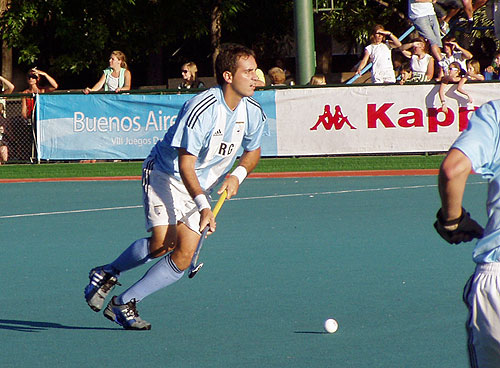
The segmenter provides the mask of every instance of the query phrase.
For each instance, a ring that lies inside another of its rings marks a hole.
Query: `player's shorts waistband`
[[[498,262],[495,262],[491,263],[485,263],[477,264],[476,268],[476,272],[484,273],[499,274],[500,272],[500,263]]]

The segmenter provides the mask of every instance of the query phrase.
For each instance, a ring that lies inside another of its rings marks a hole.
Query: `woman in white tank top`
[[[91,88],[88,87],[83,90],[83,93],[87,94],[91,92],[100,90],[104,87],[104,91],[111,91],[118,92],[132,89],[131,88],[131,74],[127,67],[126,58],[124,53],[120,51],[113,51],[109,60],[109,67],[104,70],[102,75],[98,82]]]
[[[410,64],[413,75],[412,77],[412,81],[418,81],[423,82],[432,80],[434,76],[434,59],[427,51],[427,44],[423,38],[418,37],[411,42],[406,44],[400,47],[404,56],[410,59]]]

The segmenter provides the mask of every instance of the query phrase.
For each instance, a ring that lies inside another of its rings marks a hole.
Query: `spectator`
[[[413,82],[412,77],[414,76],[413,75],[410,64],[409,63],[405,63],[401,66],[401,70],[399,75],[397,79],[399,80],[399,84],[401,84],[401,85],[407,82]]]
[[[6,78],[0,75],[0,81],[2,84],[2,90],[1,94],[10,94],[14,91],[15,87],[13,83],[11,82]]]
[[[412,72],[412,82],[421,82],[430,81],[434,75],[434,64],[433,57],[427,53],[428,48],[427,44],[422,37],[418,37],[411,42],[403,45],[400,48],[404,56],[410,59],[410,65]]]
[[[440,64],[442,68],[439,72],[438,80],[440,80],[444,74],[446,74],[449,65],[454,62],[458,62],[463,70],[467,69],[466,61],[472,59],[473,56],[471,52],[461,47],[457,42],[455,36],[448,36],[443,39],[444,43],[443,48],[442,59]]]
[[[3,163],[8,161],[8,148],[7,141],[5,135],[5,129],[3,125],[0,125],[0,165]]]
[[[21,93],[30,94],[36,94],[52,92],[58,88],[58,85],[54,78],[53,78],[45,72],[38,70],[35,66],[35,68],[30,69],[27,75],[28,88]],[[34,109],[34,99],[29,97],[22,97],[22,116],[26,119],[31,119]],[[40,81],[42,75],[49,82],[50,86],[43,88],[40,85]]]
[[[10,94],[14,91],[15,87],[13,83],[11,82],[6,78],[0,75],[0,81],[2,84],[2,90],[1,94]],[[6,115],[6,98],[2,97],[0,97],[0,116],[4,117],[5,119]]]
[[[494,57],[491,63],[488,67],[486,67],[484,72],[485,80],[488,80],[499,79],[500,56],[500,51],[496,51],[494,55]]]
[[[258,87],[262,87],[266,86],[266,82],[264,73],[263,72],[259,67],[258,69],[257,67],[256,72],[258,79],[258,81],[256,81],[256,86]]]
[[[284,70],[279,67],[272,67],[268,72],[269,77],[271,82],[271,86],[285,86],[286,76]]]
[[[202,88],[205,87],[204,83],[198,79],[198,72],[197,65],[193,62],[186,62],[181,68],[181,73],[183,81],[178,85],[178,89]]]
[[[440,23],[440,29],[442,35],[446,35],[450,30],[449,22],[463,7],[463,2],[460,0],[437,0],[434,4],[434,9],[437,17]]]
[[[421,36],[429,42],[431,46],[431,53],[438,63],[441,61],[441,46],[442,48],[440,28],[433,5],[433,0],[409,0],[408,9],[408,16]]]
[[[441,30],[443,35],[448,33],[450,28],[449,24],[452,18],[456,15],[463,9],[467,18],[460,23],[467,22],[465,29],[467,33],[471,32],[473,25],[473,15],[475,11],[486,4],[489,0],[479,0],[475,1],[467,0],[437,0],[435,4],[436,13],[441,22]]]
[[[284,60],[282,59],[276,59],[275,66],[280,68],[284,71],[285,75],[285,82],[284,82],[286,85],[288,80],[290,85],[294,85],[294,82],[292,74],[288,68],[287,67]]]
[[[316,74],[312,76],[310,80],[309,85],[326,85],[326,79],[324,75],[322,74]]]
[[[480,65],[479,61],[475,60],[468,60],[467,63],[467,73],[466,75],[468,80],[474,80],[481,81],[485,80],[485,77],[481,74],[480,70]]]
[[[394,48],[398,48],[402,45],[397,37],[392,32],[385,30],[382,25],[375,25],[370,38],[371,44],[365,47],[364,55],[359,65],[356,73],[361,76],[363,68],[367,65],[369,59],[372,63],[372,83],[395,83],[396,81],[392,58],[391,50]]]
[[[448,111],[445,99],[445,88],[447,84],[452,83],[458,83],[457,91],[467,96],[469,105],[473,102],[472,97],[462,88],[467,80],[466,74],[465,70],[463,70],[458,62],[454,62],[450,64],[446,74],[443,77],[440,85],[439,94],[440,99],[442,106],[442,112],[447,113]]]
[[[109,61],[109,67],[103,70],[103,74],[97,83],[92,88],[86,87],[83,91],[84,94],[101,90],[104,86],[104,91],[110,91],[119,92],[129,90],[131,89],[131,73],[128,69],[126,61],[126,57],[124,53],[116,50],[111,53]]]

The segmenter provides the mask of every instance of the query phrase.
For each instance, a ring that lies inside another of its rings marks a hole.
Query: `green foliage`
[[[337,41],[347,43],[350,49],[354,50],[359,46],[366,45],[369,41],[370,32],[374,25],[381,24],[387,28],[394,32],[401,32],[408,27],[408,20],[403,18],[401,14],[406,14],[405,2],[396,0],[377,1],[357,0],[335,0],[335,6],[339,8],[327,13],[322,13],[321,20],[323,23],[324,30],[331,34]]]
[[[222,20],[229,31],[235,28],[234,17],[246,7],[242,0],[202,0],[195,3],[187,0],[110,0],[103,2],[92,0],[69,1],[59,0],[18,0],[13,2],[0,19],[0,30],[5,41],[17,51],[18,62],[28,67],[36,64],[49,65],[56,74],[76,74],[88,69],[99,70],[106,66],[110,51],[118,49],[124,51],[132,62],[139,62],[162,47],[178,43],[182,39],[198,39],[210,33],[210,13],[214,5],[218,4],[223,12]]]

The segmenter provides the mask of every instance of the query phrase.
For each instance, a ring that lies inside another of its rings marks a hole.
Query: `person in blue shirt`
[[[450,243],[455,244],[479,238],[473,250],[473,260],[476,264],[475,271],[464,288],[464,300],[469,310],[469,317],[467,322],[468,342],[470,363],[472,367],[500,367],[500,125],[500,100],[487,102],[472,114],[467,128],[453,144],[441,166],[438,181],[442,207],[438,212],[435,227],[439,234]],[[471,170],[484,176],[488,181],[486,208],[488,219],[484,229],[476,222],[462,206],[462,202],[467,180]]]
[[[175,123],[166,133],[163,140],[155,145],[143,165],[143,199],[146,221],[146,229],[152,233],[150,237],[137,240],[111,263],[91,269],[89,276],[90,281],[84,292],[86,300],[92,310],[101,311],[105,299],[116,284],[120,273],[144,264],[156,258],[161,258],[136,283],[119,295],[112,298],[104,310],[104,315],[126,329],[149,330],[152,324],[140,318],[135,304],[154,292],[179,280],[189,266],[203,229],[209,225],[210,233],[216,230],[215,218],[209,203],[210,194],[215,187],[219,186],[218,195],[226,191],[228,199],[237,194],[240,184],[256,166],[260,158],[260,144],[266,117],[258,102],[252,98],[258,81],[255,55],[252,50],[238,44],[225,44],[216,59],[216,74],[218,85],[195,96],[184,104]],[[240,148],[244,149],[238,166],[227,176],[235,161]]]

